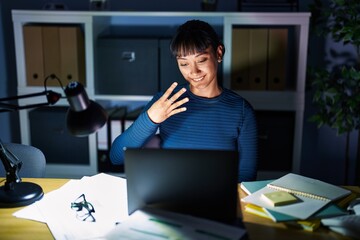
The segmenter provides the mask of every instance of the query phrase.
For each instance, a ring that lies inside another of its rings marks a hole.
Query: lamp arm
[[[44,90],[46,91],[35,93],[22,95],[4,98],[0,98],[0,112],[13,111],[31,108],[34,108],[42,106],[52,105],[56,103],[61,97],[61,94],[58,93],[50,90]],[[5,101],[9,101],[27,98],[36,97],[38,96],[46,96],[47,100],[47,102],[34,104],[24,105],[22,106],[14,104],[6,103],[2,103]]]
[[[0,158],[4,167],[6,174],[6,176],[5,189],[9,190],[13,189],[15,183],[21,182],[21,178],[19,177],[18,172],[21,169],[22,163],[16,156],[7,149],[4,146],[0,140]]]

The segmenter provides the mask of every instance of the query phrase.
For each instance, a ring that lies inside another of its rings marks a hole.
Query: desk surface
[[[271,220],[259,217],[242,211],[243,220],[247,230],[250,239],[277,239],[275,240],[288,239],[296,240],[309,239],[344,240],[350,239],[328,230],[324,228],[320,228],[314,232],[307,232],[302,230],[286,227],[284,224],[272,222]],[[44,239],[54,239],[46,224],[34,221],[14,217],[11,215],[22,207],[18,208],[10,208],[0,209],[0,240],[11,239],[11,240],[22,239],[35,239],[39,240]],[[65,184],[70,179],[23,179],[23,181],[27,181],[39,184],[43,189],[45,193],[49,192],[58,188]],[[241,190],[238,191],[242,198],[246,194]],[[4,179],[0,179],[0,185],[4,185]],[[357,188],[357,192],[360,192],[360,188]],[[240,202],[241,206],[241,210],[244,207]],[[239,213],[241,217],[241,212],[239,212]]]

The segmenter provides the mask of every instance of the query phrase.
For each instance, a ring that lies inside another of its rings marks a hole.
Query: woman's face
[[[218,47],[216,54],[210,45],[204,52],[183,56],[177,57],[178,66],[182,74],[186,81],[190,82],[190,90],[195,94],[204,97],[212,97],[216,96],[220,94],[217,79],[217,72],[219,59],[221,62],[222,54],[221,47]]]

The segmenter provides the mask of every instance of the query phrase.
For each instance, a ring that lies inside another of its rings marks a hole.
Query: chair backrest
[[[19,175],[22,179],[23,177],[34,178],[41,178],[45,176],[46,159],[42,151],[37,148],[32,146],[14,143],[3,143],[4,147],[10,151],[22,162],[22,166],[19,172]],[[1,161],[0,164],[0,177],[5,177],[5,170]]]

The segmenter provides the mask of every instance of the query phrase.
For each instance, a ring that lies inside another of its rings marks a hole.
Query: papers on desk
[[[25,218],[33,220],[45,222],[47,224],[55,239],[82,239],[101,238],[111,231],[115,227],[117,222],[123,222],[128,216],[127,201],[126,180],[121,178],[105,174],[99,174],[92,177],[85,177],[79,180],[71,180],[60,188],[44,195],[43,199],[13,214],[17,217]],[[75,201],[82,194],[86,195],[86,200],[91,203],[95,211],[93,215],[96,221],[92,222],[83,221],[77,216],[77,212],[71,208],[71,203]]]
[[[55,239],[79,240],[84,239],[129,239],[133,240],[140,239],[154,240],[159,239],[163,239],[165,235],[171,239],[196,239],[200,240],[205,239],[236,239],[240,239],[247,233],[244,228],[230,226],[204,219],[197,218],[185,215],[152,209],[148,209],[138,210],[128,217],[127,192],[126,180],[121,178],[105,174],[99,174],[92,177],[85,177],[80,180],[71,180],[60,188],[44,195],[43,199],[13,214],[17,217],[24,218],[43,222],[47,224]],[[96,210],[93,212],[89,211],[79,217],[78,212],[73,210],[72,206],[78,207],[79,202],[83,208]],[[86,199],[81,198],[80,203],[78,199],[83,193]],[[88,222],[89,219],[95,222]]]
[[[213,239],[216,240],[220,239],[239,240],[246,236],[246,230],[242,228],[227,225],[212,221],[181,214],[151,208],[143,208],[145,209],[135,211],[126,221],[120,224],[105,237],[105,239],[110,240],[124,239],[139,240],[181,239],[184,240],[209,240]]]

